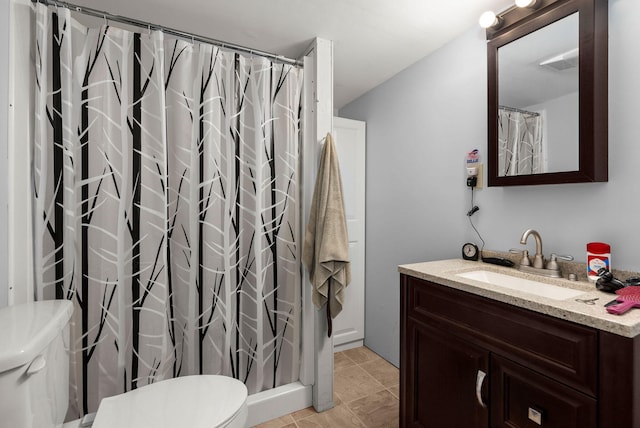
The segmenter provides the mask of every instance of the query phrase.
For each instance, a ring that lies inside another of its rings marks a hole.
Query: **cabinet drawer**
[[[520,365],[498,356],[491,355],[491,427],[517,427],[536,428],[540,427],[555,428],[587,428],[596,427],[596,401],[592,398],[536,373]]]
[[[597,330],[517,307],[405,275],[405,283],[408,298],[407,307],[408,316],[476,343],[490,350],[497,351],[515,361],[532,368],[539,372],[595,397],[597,392]]]

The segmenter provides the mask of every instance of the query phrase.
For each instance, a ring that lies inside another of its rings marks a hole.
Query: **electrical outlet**
[[[478,164],[473,167],[475,175],[467,175],[467,187],[472,187],[477,189],[481,189],[483,181],[482,179],[483,175],[483,164]],[[469,174],[471,168],[467,168],[467,173]]]
[[[475,189],[482,189],[483,187],[483,163],[482,165],[481,163],[477,165],[478,170],[477,173],[477,180],[476,184]]]

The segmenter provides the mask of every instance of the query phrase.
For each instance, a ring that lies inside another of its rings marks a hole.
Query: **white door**
[[[365,122],[334,117],[333,128],[333,134],[339,162],[343,187],[347,225],[349,238],[349,250],[351,265],[351,282],[345,292],[345,301],[342,311],[333,321],[333,339],[335,352],[363,345],[365,321],[365,126]]]

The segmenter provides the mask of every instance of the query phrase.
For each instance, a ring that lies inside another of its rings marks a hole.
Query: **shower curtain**
[[[510,109],[498,108],[498,153],[499,157],[498,176],[506,176],[528,174],[536,174],[545,172],[544,168],[542,144],[542,119],[539,114],[516,111]]]
[[[158,31],[132,32],[104,25],[99,28],[85,28],[64,8],[49,8],[40,4],[35,6],[36,34],[35,59],[35,132],[33,144],[33,188],[34,256],[37,299],[66,299],[73,300],[71,417],[96,410],[100,399],[166,378],[195,374],[223,374],[243,380],[251,394],[295,381],[299,378],[301,287],[299,260],[300,213],[298,191],[302,80],[301,68],[221,50],[211,45],[173,39]]]

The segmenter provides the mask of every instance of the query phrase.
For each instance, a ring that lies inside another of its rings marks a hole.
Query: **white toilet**
[[[57,428],[62,426],[68,406],[68,376],[69,356],[66,349],[69,339],[69,322],[73,309],[71,302],[63,300],[57,300],[23,304],[0,309],[0,428]],[[201,428],[212,428],[216,427],[235,428],[245,427],[247,419],[247,389],[243,383],[230,377],[211,375],[181,377],[157,382],[126,393],[104,399],[100,404],[91,428],[176,428],[180,427]],[[65,428],[80,425],[79,421],[65,424]]]

